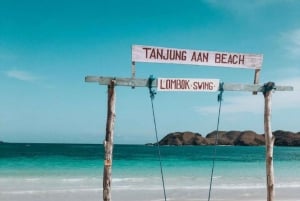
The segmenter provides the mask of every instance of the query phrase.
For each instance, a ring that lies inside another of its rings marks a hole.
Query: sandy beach
[[[97,188],[75,187],[69,190],[63,189],[50,190],[42,189],[37,190],[31,189],[9,192],[11,191],[0,192],[1,201],[41,201],[39,200],[48,201],[63,201],[68,200],[79,201],[83,200],[96,201],[102,200],[102,188]],[[266,201],[266,194],[265,189],[245,189],[233,190],[215,189],[212,193],[211,201],[239,201],[241,200],[246,201]],[[112,200],[117,201],[164,201],[162,190],[139,190],[135,189],[129,190],[117,190],[113,189],[112,194]],[[167,200],[172,201],[203,201],[207,200],[208,190],[191,189],[187,189],[184,187],[181,189],[167,189]],[[299,188],[278,188],[276,191],[275,201],[299,201]]]

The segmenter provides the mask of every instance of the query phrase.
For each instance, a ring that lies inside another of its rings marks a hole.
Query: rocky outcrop
[[[275,137],[275,145],[280,146],[300,146],[300,133],[295,133],[287,131],[278,130],[278,131],[273,132],[273,134]]]
[[[256,146],[265,145],[265,140],[264,135],[258,134],[253,131],[219,131],[218,140],[218,145],[228,145],[251,146]],[[164,137],[159,143],[161,145],[174,145],[178,146],[185,145],[211,145],[215,144],[215,142],[217,131],[210,132],[206,137],[202,137],[202,135],[198,133],[188,132],[177,132],[171,133]],[[300,146],[300,132],[296,133],[285,131],[278,130],[278,131],[273,132],[275,139],[275,146]]]
[[[265,140],[263,135],[259,135],[257,134],[253,131],[231,131],[227,132],[223,131],[219,131],[219,133],[218,144],[223,145],[233,145],[248,146],[252,146],[263,145],[265,144]],[[210,140],[208,141],[214,141],[216,137],[216,131],[212,131],[214,132],[208,134],[206,138]]]
[[[202,137],[199,133],[185,132],[174,132],[176,133],[171,133],[164,137],[159,143],[161,145],[200,145],[206,145],[207,143],[206,139]]]

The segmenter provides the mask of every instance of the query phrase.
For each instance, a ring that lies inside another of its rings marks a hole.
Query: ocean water
[[[63,201],[68,200],[77,201],[87,200],[91,201],[102,200],[102,183],[104,150],[102,145],[56,144],[0,144],[0,201]],[[259,201],[266,200],[265,163],[265,147],[218,146],[211,195],[211,200],[238,200]],[[112,180],[112,201],[155,201],[164,200],[157,148],[153,146],[133,145],[114,145]],[[184,201],[207,200],[214,149],[214,146],[165,146],[161,148],[163,169],[165,181],[167,200],[174,201]],[[274,147],[275,199],[282,201],[300,201],[300,147]]]

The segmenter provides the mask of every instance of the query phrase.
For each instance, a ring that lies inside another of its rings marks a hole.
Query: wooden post
[[[256,85],[260,84],[259,83],[260,69],[256,69],[255,71],[254,80],[254,84]],[[254,90],[253,95],[257,95],[257,91],[255,91]]]
[[[266,170],[267,190],[267,201],[274,201],[275,192],[274,191],[274,178],[273,157],[273,147],[275,139],[273,135],[272,136],[271,123],[271,100],[272,90],[274,89],[275,85],[274,83],[270,82],[264,85],[264,90],[263,92],[265,101],[264,116],[264,129],[265,133],[266,153]]]
[[[114,91],[115,84],[115,80],[111,80],[110,85],[108,85],[108,99],[107,118],[106,131],[106,135],[104,143],[105,153],[104,165],[103,180],[103,201],[111,201],[111,182],[112,166],[113,146],[113,135],[114,131],[115,113],[115,89]]]

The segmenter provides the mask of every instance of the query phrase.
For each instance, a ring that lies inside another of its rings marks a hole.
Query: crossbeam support
[[[115,86],[119,86],[138,87],[148,87],[149,83],[148,84],[148,79],[132,78],[119,78],[113,77],[93,76],[86,76],[85,78],[85,82],[96,82],[100,84],[101,85],[110,85],[111,81],[114,80],[115,82]],[[260,92],[264,92],[264,85],[254,84],[246,84],[228,83],[224,83],[223,88],[224,91],[237,91]],[[291,86],[277,86],[276,84],[275,89],[277,91],[293,91],[293,87]],[[152,85],[153,87],[157,87],[157,79],[153,81]]]

